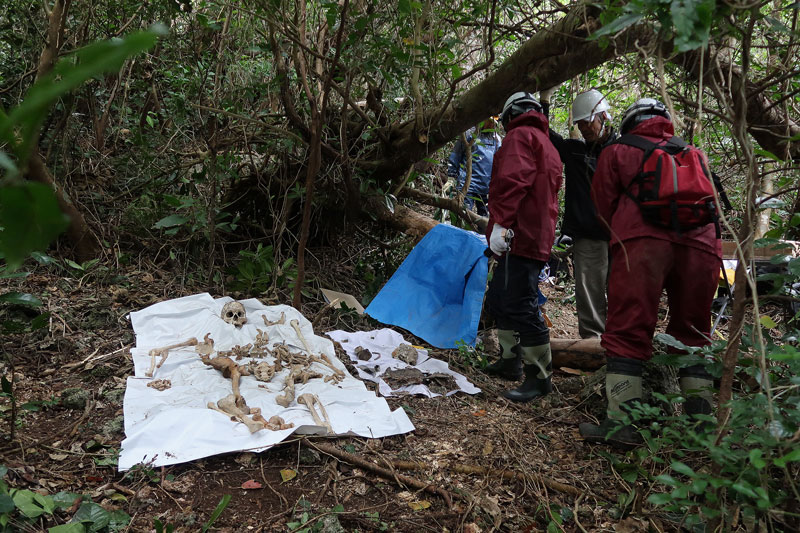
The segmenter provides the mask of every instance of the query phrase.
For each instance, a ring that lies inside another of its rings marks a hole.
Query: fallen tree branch
[[[303,443],[307,446],[327,454],[347,463],[369,471],[385,479],[439,496],[444,499],[449,509],[452,509],[452,502],[453,498],[462,499],[462,496],[456,493],[452,493],[442,488],[393,471],[375,464],[370,461],[356,455],[341,450],[330,444],[317,442],[313,442],[307,439],[303,439]]]

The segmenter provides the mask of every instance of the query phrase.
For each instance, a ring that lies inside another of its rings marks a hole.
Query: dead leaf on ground
[[[241,486],[242,489],[249,490],[254,490],[263,488],[262,484],[252,479],[251,480],[245,481]]]
[[[293,479],[297,476],[297,472],[295,470],[291,469],[283,469],[279,471],[283,482],[287,482]]]
[[[422,501],[416,501],[407,503],[412,510],[417,511],[423,510],[428,508],[432,505],[429,501],[425,500],[420,500]]]

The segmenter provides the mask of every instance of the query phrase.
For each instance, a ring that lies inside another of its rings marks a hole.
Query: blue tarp
[[[426,234],[366,309],[366,313],[382,323],[402,327],[434,346],[440,348],[455,348],[457,340],[471,345],[475,344],[488,271],[488,260],[484,254],[487,246],[485,236],[440,223]]]

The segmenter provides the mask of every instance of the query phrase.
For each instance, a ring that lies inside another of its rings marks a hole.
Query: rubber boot
[[[627,411],[626,403],[642,400],[642,362],[637,360],[609,357],[607,365],[606,384],[606,392],[608,400],[607,418],[598,425],[589,423],[580,423],[579,430],[581,437],[588,442],[607,444],[622,449],[629,449],[643,444],[643,440],[634,427],[623,423],[624,411]]]
[[[500,359],[484,368],[487,374],[515,381],[521,379],[523,372],[521,355],[514,330],[498,330],[497,332],[498,341],[500,345]]]
[[[524,364],[525,380],[517,389],[507,391],[502,395],[509,400],[520,402],[527,402],[552,392],[552,357],[549,343],[545,345],[521,347],[521,357]]]
[[[679,371],[679,383],[682,394],[687,398],[684,407],[685,413],[691,418],[696,418],[695,415],[712,415],[713,391],[713,381],[711,377],[700,364],[696,366],[681,368]],[[701,420],[699,424],[699,428],[708,429],[712,428],[712,422],[708,420]]]

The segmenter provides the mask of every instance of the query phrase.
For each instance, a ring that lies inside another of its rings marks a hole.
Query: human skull
[[[225,304],[221,313],[221,317],[226,323],[231,324],[239,328],[247,322],[245,307],[239,302],[234,301]]]

